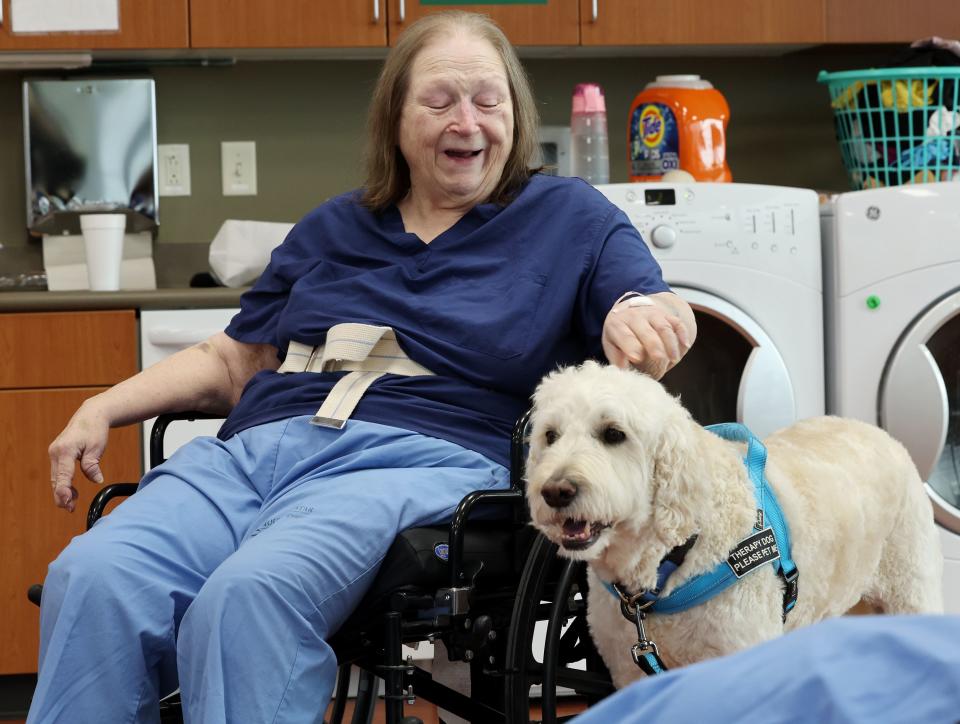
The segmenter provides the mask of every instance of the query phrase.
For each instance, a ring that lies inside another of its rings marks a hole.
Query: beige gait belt
[[[327,334],[325,345],[314,347],[293,341],[289,343],[285,360],[279,369],[279,373],[351,371],[336,383],[311,421],[314,425],[342,429],[370,384],[387,373],[406,376],[435,375],[431,371],[410,359],[398,344],[394,330],[390,327],[353,323],[342,323],[331,327]]]

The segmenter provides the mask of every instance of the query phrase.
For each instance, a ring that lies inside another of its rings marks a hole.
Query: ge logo
[[[866,217],[870,220],[876,220],[880,218],[881,213],[879,208],[875,206],[870,206],[866,211]]]

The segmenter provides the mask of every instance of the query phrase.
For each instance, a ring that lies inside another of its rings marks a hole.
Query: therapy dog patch
[[[743,540],[732,550],[727,559],[727,563],[737,578],[741,578],[757,568],[780,558],[780,554],[776,542],[775,536],[772,528],[767,527]]]

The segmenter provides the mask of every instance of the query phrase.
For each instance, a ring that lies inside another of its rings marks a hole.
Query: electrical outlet
[[[189,149],[189,144],[162,144],[157,147],[158,158],[159,196],[189,196],[191,192],[191,183]]]
[[[223,195],[257,195],[256,144],[252,141],[245,142],[222,142],[221,147]]]

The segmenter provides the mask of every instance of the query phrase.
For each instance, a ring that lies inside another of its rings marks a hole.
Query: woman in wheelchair
[[[468,491],[506,487],[510,430],[543,373],[593,356],[661,375],[681,358],[696,336],[690,307],[670,292],[647,248],[625,215],[584,182],[530,171],[538,124],[532,93],[516,55],[501,31],[483,16],[454,11],[429,16],[408,27],[385,62],[370,107],[365,187],[327,201],[305,216],[277,249],[226,330],[85,401],[50,447],[54,501],[71,512],[76,505],[75,466],[97,483],[109,428],[141,421],[162,412],[195,409],[228,415],[219,437],[195,439],[142,479],[138,492],[69,546],[50,567],[43,590],[39,679],[28,722],[156,722],[158,698],[179,687],[188,722],[319,722],[335,681],[336,660],[327,642],[365,593],[398,530],[444,521]]]

